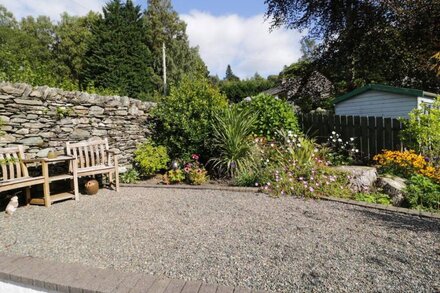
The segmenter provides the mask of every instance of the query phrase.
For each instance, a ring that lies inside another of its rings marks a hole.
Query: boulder
[[[406,188],[406,180],[402,178],[395,176],[385,175],[387,176],[380,177],[378,178],[377,183],[376,182],[377,187],[382,188],[383,192],[391,197],[393,206],[402,206],[403,203],[405,198],[404,193],[404,192]]]
[[[334,169],[345,172],[349,174],[350,178],[350,187],[353,191],[358,192],[365,192],[370,191],[373,187],[377,179],[377,172],[376,168],[372,167],[362,166],[339,166]]]

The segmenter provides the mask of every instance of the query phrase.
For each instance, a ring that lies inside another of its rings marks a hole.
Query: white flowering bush
[[[260,177],[265,180],[257,183],[263,191],[275,196],[291,195],[303,197],[315,197],[326,196],[351,197],[352,191],[347,187],[350,179],[345,173],[335,171],[329,168],[329,162],[324,159],[320,154],[319,147],[314,141],[302,136],[293,133],[280,131],[279,134],[280,140],[269,142],[260,139],[256,142],[260,145],[262,169],[265,175]]]
[[[333,131],[331,135],[329,136],[326,144],[325,145],[328,149],[327,158],[332,165],[349,165],[354,163],[358,161],[360,157],[359,149],[356,146],[356,138],[352,137],[347,141],[344,141],[339,134]]]

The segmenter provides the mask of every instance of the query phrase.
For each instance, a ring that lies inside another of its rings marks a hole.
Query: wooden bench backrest
[[[0,178],[3,180],[8,180],[25,177],[29,176],[27,167],[22,160],[25,159],[24,152],[24,146],[21,145],[14,147],[0,148],[0,159],[1,171]]]
[[[109,165],[107,152],[109,149],[107,137],[106,139],[100,140],[86,141],[75,143],[66,142],[66,150],[67,154],[73,156],[77,158],[78,166],[79,168],[92,167],[98,165]]]

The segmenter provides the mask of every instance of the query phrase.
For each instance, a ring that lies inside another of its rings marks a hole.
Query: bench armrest
[[[44,160],[40,159],[22,159],[21,162],[26,163],[40,163]]]

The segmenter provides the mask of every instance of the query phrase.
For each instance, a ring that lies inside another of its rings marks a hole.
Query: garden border
[[[329,201],[369,208],[398,213],[426,218],[436,219],[440,219],[440,214],[399,207],[383,205],[357,201],[349,199],[338,198],[332,197],[319,197],[323,200]],[[121,184],[120,187],[148,188],[153,189],[153,188],[164,189],[175,189],[198,190],[208,190],[221,191],[240,192],[257,193],[262,192],[258,189],[260,188],[248,187],[216,186],[203,185],[199,186],[183,185],[167,185],[145,184]]]

